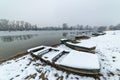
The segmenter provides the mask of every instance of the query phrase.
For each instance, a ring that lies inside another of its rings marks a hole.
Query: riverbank
[[[21,52],[13,56],[8,58],[9,59],[4,59],[0,60],[0,64],[7,61],[19,58],[25,55],[30,54],[25,51],[22,52]]]
[[[16,59],[26,55],[29,54],[27,51],[28,50],[20,52],[15,55],[10,57],[7,59],[2,59],[0,60],[0,64],[7,61],[14,59]],[[62,43],[57,43],[59,44],[54,44],[50,46],[55,47],[56,47],[60,45]]]
[[[1,71],[0,75],[0,79],[3,80],[22,80],[40,80],[96,80],[95,78],[86,76],[76,75],[68,72],[57,70],[56,68],[52,67],[41,61],[40,60],[33,57],[29,54],[27,54],[20,57],[17,57],[13,59],[6,61],[1,64],[0,65],[0,71]],[[80,41],[81,43],[79,44],[84,45],[96,45],[96,47],[95,54],[99,57],[100,67],[100,73],[103,75],[99,77],[100,79],[101,80],[119,80],[120,78],[120,43],[119,45],[120,37],[120,31],[109,31],[104,35],[99,36],[95,37],[91,37],[90,39]],[[62,44],[58,46],[57,47],[57,48],[61,49],[72,50],[66,46]],[[79,60],[78,62],[80,62]]]
[[[22,80],[20,79],[27,80],[34,80],[32,79],[37,80],[67,80],[65,79],[72,80],[70,79],[74,80],[87,79],[91,80],[95,79],[93,77],[83,76],[78,75],[74,74],[64,71],[58,70],[55,68],[49,65],[34,57],[33,57],[29,54],[25,55],[20,57],[19,55],[19,58],[14,58],[8,61],[3,62],[0,66],[0,71],[3,73],[0,73],[0,77],[1,75],[0,79],[3,80]]]
[[[46,45],[50,46],[54,44],[60,43],[60,39],[64,37],[63,36],[62,34],[65,32],[70,32],[68,31],[20,31],[10,32],[0,31],[0,46],[1,44],[0,51],[0,59],[6,59],[12,56],[16,55],[16,53],[24,51],[30,48],[35,47],[41,45]]]

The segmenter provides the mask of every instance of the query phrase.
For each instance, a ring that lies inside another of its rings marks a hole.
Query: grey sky
[[[0,0],[0,18],[4,19],[15,20],[23,20],[29,22],[33,24],[37,24],[40,26],[55,26],[60,25],[64,22],[68,23],[70,25],[82,24],[85,25],[109,25],[113,24],[114,25],[120,23],[120,0]]]

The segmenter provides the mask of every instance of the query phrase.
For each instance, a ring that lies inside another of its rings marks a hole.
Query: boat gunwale
[[[75,68],[68,67],[54,63],[57,61],[54,62],[52,58],[52,62],[48,60],[43,59],[42,56],[38,55],[40,56],[34,54],[34,53],[31,52],[30,54],[34,57],[35,57],[48,64],[49,65],[53,66],[54,67],[59,70],[65,71],[76,74],[82,75],[93,76],[91,77],[99,76],[100,75],[99,70],[100,69],[97,70],[96,68],[96,72],[90,72],[93,70],[89,70],[89,71],[85,69],[79,69],[79,70]],[[55,57],[58,56],[57,54]],[[52,50],[52,47],[51,48]],[[53,49],[54,49],[54,48],[53,47]],[[59,50],[59,49],[58,48],[58,50]],[[63,52],[64,52],[64,51],[63,50]],[[44,55],[44,54],[43,53],[43,55]],[[57,58],[57,60],[58,60],[58,59]],[[86,71],[85,72],[85,70],[86,70]]]
[[[74,69],[63,66],[56,64],[53,62],[47,61],[49,60],[44,60],[42,57],[38,56],[35,55],[31,53],[32,56],[38,59],[39,59],[49,65],[57,69],[62,71],[66,71],[67,73],[71,73],[83,76],[87,76],[97,78],[99,78],[99,76],[103,76],[99,73],[99,69],[98,72],[94,73],[94,72],[80,71],[79,69],[79,71]]]
[[[96,46],[94,46],[90,48],[84,47],[84,46],[72,45],[74,44],[76,44],[71,42],[72,44],[66,43],[70,41],[66,40],[61,40],[61,44],[62,43],[68,47],[75,50],[80,51],[87,52],[95,54],[95,52]]]

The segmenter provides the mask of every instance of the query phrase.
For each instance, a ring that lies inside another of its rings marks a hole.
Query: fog
[[[78,24],[95,26],[96,25],[109,25],[113,24],[114,25],[120,23],[120,0],[0,0],[0,19],[18,20],[23,20],[29,22],[33,24],[37,24],[39,26],[55,26],[60,25],[65,22],[66,23],[67,23],[70,25],[74,25]]]

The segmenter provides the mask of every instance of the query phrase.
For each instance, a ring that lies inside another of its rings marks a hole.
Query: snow
[[[69,54],[65,54],[63,55],[54,63],[58,64],[65,58],[67,58],[65,57]]]
[[[45,60],[50,60],[48,61],[52,62],[52,59],[59,54],[63,52],[63,51],[60,50],[56,51],[54,49],[41,57]]]
[[[31,48],[26,51],[29,52],[36,49],[39,49],[46,46],[36,46],[38,47]]]
[[[80,41],[81,43],[82,44],[89,43],[90,45],[94,43],[96,46],[96,53],[98,54],[101,66],[101,75],[102,73],[104,77],[108,80],[114,80],[112,79],[116,80],[120,79],[119,75],[120,73],[120,42],[119,44],[120,38],[120,31],[109,31],[105,32],[107,33],[106,35],[95,37],[93,37],[87,40]]]
[[[33,53],[35,55],[40,55],[45,53],[49,51],[50,48],[48,47],[46,47],[43,49]]]
[[[42,62],[41,61],[34,58],[29,54],[27,55],[17,59],[8,61],[1,64],[0,65],[0,80],[63,80],[61,79],[66,80],[82,80],[80,79],[85,80],[95,80],[94,78],[85,76],[81,76],[69,73],[68,75],[66,72],[58,70]]]
[[[61,71],[56,69],[55,68],[48,65],[41,61],[36,59],[29,54],[27,55],[26,55],[17,59],[10,60],[5,62],[1,64],[0,65],[0,80],[44,80],[45,78],[49,80],[84,80],[97,80],[91,77],[77,75],[70,73],[66,73],[65,71]],[[120,42],[119,44],[120,38],[120,31],[107,31],[105,35],[103,35],[95,37],[91,37],[91,38],[86,40],[82,40],[80,41],[80,45],[96,45],[96,55],[98,56],[100,64],[100,72],[103,76],[100,77],[100,80],[119,80],[120,78]],[[88,61],[91,56],[89,57],[86,56],[86,59],[82,58],[84,57],[80,58],[84,60],[83,63],[80,63],[80,60],[77,58],[73,59],[71,59],[75,56],[76,57],[83,54],[71,53],[69,54],[67,56],[67,54],[58,61],[58,63],[63,63],[66,65],[70,65],[71,63],[71,66],[76,67],[76,66],[79,67],[77,64],[78,63],[83,64],[86,64],[84,63]],[[56,48],[63,50],[65,50],[63,49],[70,51],[68,50],[72,51],[70,52],[75,51],[70,48],[69,48],[64,45],[61,45]],[[76,62],[74,63],[71,61],[75,60]],[[31,77],[29,76],[33,75],[36,77]],[[73,56],[72,58],[69,57]],[[69,62],[69,64],[66,63]],[[75,54],[77,55],[72,55]],[[91,65],[90,63],[89,65]],[[65,60],[66,59],[68,60]],[[78,59],[78,62],[77,60]],[[65,61],[67,62],[64,62]]]
[[[120,78],[120,42],[119,44],[120,38],[120,30],[116,30],[118,31],[108,31],[104,32],[107,34],[95,37],[91,37],[91,38],[86,40],[82,40],[78,41],[80,42],[80,45],[96,45],[96,53],[98,56],[100,64],[100,73],[104,76],[102,76],[101,80],[119,80]],[[59,48],[63,48],[69,50],[73,50],[63,45],[60,45]]]
[[[84,52],[72,51],[58,64],[62,65],[75,68],[82,69],[100,69],[99,64],[98,58],[96,54],[92,54]]]
[[[67,38],[63,38],[62,40],[61,38],[61,41],[68,40]]]
[[[70,48],[65,46],[66,45],[62,44],[56,47],[59,49],[66,49],[67,52],[68,50],[68,52],[72,50],[74,50]]]
[[[75,68],[84,69],[99,69],[100,67],[99,68],[99,63],[98,58],[96,54],[87,53],[85,52],[81,52],[73,50],[68,51],[70,52],[67,56],[66,58],[65,56],[61,62],[59,61],[55,63],[61,65],[62,65]],[[52,50],[50,51],[45,51],[45,49],[38,51],[32,54],[37,55],[38,55],[44,52],[47,53],[42,56],[42,57],[44,60],[48,60],[48,61],[52,62],[52,59],[59,54],[63,52],[64,51],[59,48],[53,48],[51,47]],[[78,61],[81,63],[76,63]]]
[[[14,75],[20,74],[23,72],[18,69],[22,69],[21,70],[23,69],[24,71],[24,66],[30,62],[26,59],[24,60],[18,60],[20,61],[16,60],[17,61],[12,60],[0,65],[0,72],[3,72],[1,73],[0,74],[0,80],[10,80],[10,78],[16,76]],[[29,72],[31,71],[27,72],[30,74]],[[24,76],[25,74],[25,73],[23,74]],[[25,57],[27,57],[26,55]],[[12,63],[12,64],[11,65],[11,63]],[[23,63],[24,63],[24,64],[23,65]],[[26,73],[26,74],[27,74],[28,73]]]

